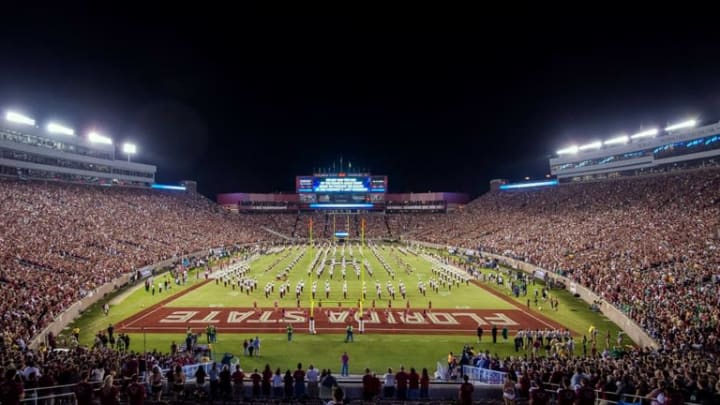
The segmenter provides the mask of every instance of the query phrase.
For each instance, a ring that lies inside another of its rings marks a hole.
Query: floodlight
[[[577,145],[575,145],[562,149],[558,150],[556,153],[559,155],[569,154],[573,154],[577,153],[579,148],[578,147]]]
[[[654,129],[645,130],[632,135],[630,139],[635,139],[648,137],[652,137],[656,136],[659,132],[657,128],[652,128]]]
[[[665,128],[665,131],[671,131],[679,129],[693,127],[697,124],[696,120],[692,119],[686,121],[671,125]]]
[[[590,149],[598,149],[602,146],[602,142],[598,141],[587,144],[583,145],[582,145],[578,147],[578,150],[582,151]]]
[[[75,134],[73,129],[64,126],[56,123],[51,122],[49,124],[48,122],[47,127],[46,126],[48,132],[53,133],[67,135],[71,136]]]
[[[135,144],[129,143],[124,143],[123,146],[123,153],[128,154],[136,154],[137,152],[137,147]]]
[[[11,111],[7,111],[5,117],[6,120],[12,122],[21,124],[35,126],[35,120],[31,118],[21,114]]]
[[[100,134],[93,131],[88,134],[88,140],[93,143],[98,143],[112,145],[112,139],[103,135]]]
[[[609,139],[603,142],[604,145],[625,144],[629,142],[629,137],[626,135],[622,135],[614,138]]]

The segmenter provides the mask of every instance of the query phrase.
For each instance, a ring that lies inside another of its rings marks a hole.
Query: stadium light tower
[[[561,149],[555,152],[559,155],[572,154],[573,154],[577,153],[579,149],[577,145],[572,145],[574,146],[567,147],[563,149]]]
[[[15,112],[11,111],[7,111],[5,115],[5,119],[10,122],[26,125],[35,126],[35,120],[22,114]]]
[[[53,122],[49,122],[51,123],[48,123],[46,128],[48,132],[58,134],[73,136],[75,133],[73,129]]]
[[[609,139],[603,142],[603,146],[604,145],[625,144],[629,142],[629,137],[626,135],[621,135],[614,138]]]
[[[692,119],[690,120],[689,120],[674,124],[670,125],[665,128],[665,131],[670,132],[678,129],[694,127],[697,123],[696,120]]]
[[[127,142],[123,144],[123,151],[127,156],[128,162],[130,162],[131,158],[131,156],[137,153],[137,147],[135,144]]]
[[[634,134],[629,138],[634,139],[649,137],[653,137],[656,136],[659,132],[657,128],[652,128],[654,129],[645,130]]]
[[[111,138],[107,137],[96,132],[93,131],[88,134],[88,140],[92,143],[97,143],[111,145],[113,143]]]
[[[582,151],[592,149],[598,149],[602,146],[602,142],[598,141],[587,144],[583,145],[582,145],[578,147],[578,150]]]

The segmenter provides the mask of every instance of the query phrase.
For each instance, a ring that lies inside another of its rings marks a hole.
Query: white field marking
[[[209,304],[208,307],[212,308],[219,307],[223,307],[226,305],[222,304]]]
[[[524,311],[520,310],[523,312],[528,316],[545,325],[551,329],[553,329],[556,327],[537,317],[531,313],[529,312]]]
[[[455,306],[456,309],[470,309],[470,306]]]
[[[476,328],[470,329],[459,329],[455,328],[445,329],[438,329],[426,328],[422,329],[410,328],[368,328],[366,325],[365,329],[366,333],[375,331],[390,332],[403,332],[407,331],[422,334],[429,331],[434,332],[450,332],[455,331],[472,333],[476,332]],[[248,331],[273,330],[281,331],[283,328],[279,326],[255,327],[225,327],[220,325],[216,327],[220,331]],[[146,329],[159,330],[185,330],[177,326],[147,326]],[[318,331],[336,331],[345,333],[346,327],[321,327],[315,326]],[[142,330],[142,327],[123,327],[122,330]],[[520,330],[512,329],[508,329],[509,334],[517,333]],[[309,329],[304,327],[295,327],[296,331],[301,331]],[[363,336],[356,332],[354,336]],[[509,337],[508,342],[511,342]],[[443,340],[448,342],[450,340]]]
[[[154,313],[161,309],[165,309],[165,307],[164,305],[160,305],[160,306],[145,314],[141,317],[135,320],[126,325],[132,325]]]

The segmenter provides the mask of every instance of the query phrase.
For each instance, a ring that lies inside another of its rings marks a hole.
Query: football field
[[[495,282],[474,280],[459,268],[445,264],[439,252],[421,252],[402,245],[351,245],[313,247],[304,245],[280,247],[244,262],[218,264],[208,278],[202,269],[189,272],[188,282],[161,293],[139,287],[113,298],[110,313],[106,318],[95,307],[76,323],[87,333],[81,334],[81,343],[91,344],[95,333],[113,323],[117,332],[129,333],[132,340],[131,349],[168,351],[172,342],[182,343],[188,329],[203,334],[207,325],[214,325],[218,332],[216,352],[227,352],[242,356],[242,341],[259,335],[264,343],[260,358],[247,358],[240,361],[261,366],[271,359],[293,368],[297,361],[313,362],[318,367],[332,367],[345,349],[363,358],[361,364],[351,363],[351,371],[359,373],[366,367],[379,371],[413,361],[413,366],[432,368],[451,351],[458,352],[465,343],[495,353],[509,355],[515,354],[512,338],[519,329],[570,329],[575,336],[581,336],[591,324],[615,336],[619,329],[601,316],[588,310],[587,305],[563,291],[551,292],[562,303],[557,311],[550,311],[547,304],[527,308],[526,297],[515,298],[509,295],[507,289]],[[490,331],[493,326],[509,331],[509,340],[502,339],[499,332],[497,344],[491,342]],[[343,342],[348,325],[354,327],[354,343]],[[475,331],[479,325],[485,330],[483,342],[478,342]],[[287,342],[287,325],[293,325],[293,342]],[[528,286],[528,297],[542,285]],[[482,270],[487,274],[505,274],[494,270]],[[157,285],[166,279],[161,275],[154,280]],[[315,333],[309,333],[312,319]]]

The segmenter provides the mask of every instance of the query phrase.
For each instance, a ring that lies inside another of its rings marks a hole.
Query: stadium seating
[[[565,275],[589,288],[624,311],[667,349],[694,347],[714,347],[717,343],[720,314],[718,278],[720,267],[720,169],[703,169],[619,180],[565,185],[555,188],[487,193],[457,212],[446,215],[403,217],[399,231],[406,238],[482,250],[519,259]]]
[[[720,360],[708,352],[717,352],[720,312],[720,169],[704,169],[598,182],[563,185],[554,188],[488,193],[450,214],[403,214],[367,215],[366,238],[398,237],[482,250],[520,259],[566,276],[586,286],[628,314],[662,345],[660,351],[640,349],[623,358],[581,358],[491,359],[492,368],[511,373],[515,379],[553,383],[567,379],[587,377],[596,389],[654,397],[679,393],[687,400],[706,397],[712,404],[720,391]],[[59,313],[101,284],[149,264],[199,250],[277,239],[267,228],[286,236],[307,237],[307,221],[313,217],[315,238],[330,237],[332,226],[325,214],[229,214],[202,196],[128,188],[87,186],[35,181],[0,180],[0,329],[11,343],[27,342]],[[102,363],[107,370],[121,370],[130,359],[107,349],[30,357],[8,348],[5,366],[24,367],[32,360],[51,379],[43,383],[78,382],[78,364]],[[186,360],[156,353],[151,355],[163,367]],[[353,218],[350,233],[358,230]],[[606,399],[623,399],[617,394]]]
[[[0,180],[0,286],[0,329],[13,341],[20,337],[26,343],[58,314],[91,291],[123,274],[162,260],[202,250],[267,239],[272,236],[259,227],[266,219],[252,216],[234,216],[225,212],[212,202],[199,195],[176,194],[132,188],[86,186],[54,183]]]

